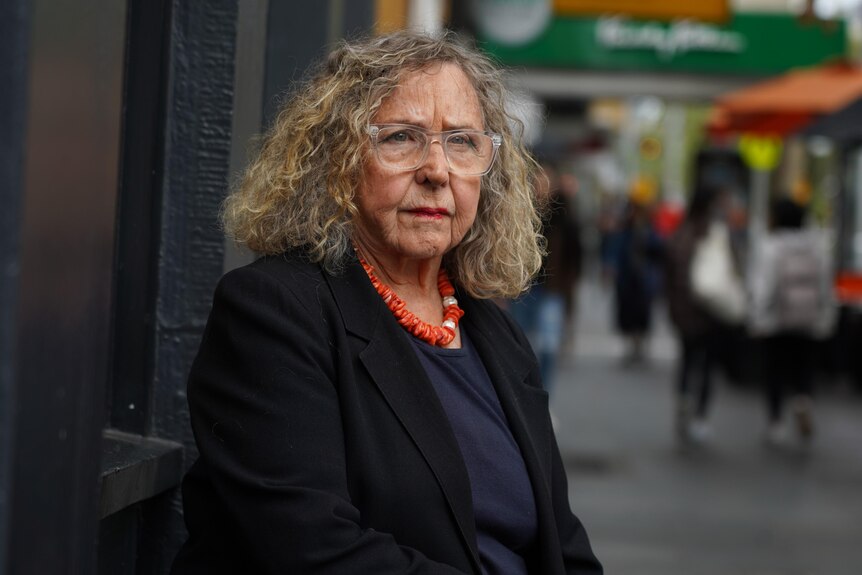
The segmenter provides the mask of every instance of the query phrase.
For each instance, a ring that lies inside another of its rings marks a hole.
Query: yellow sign
[[[640,155],[644,159],[650,161],[658,160],[661,156],[662,152],[662,143],[657,137],[648,136],[641,139],[639,146]]]
[[[746,164],[754,170],[767,171],[773,170],[778,164],[781,158],[783,145],[781,138],[773,136],[759,136],[751,134],[745,134],[739,138],[738,146],[741,155]]]
[[[727,0],[572,0],[553,0],[554,13],[561,15],[576,16],[620,15],[640,18],[662,20],[691,19],[714,22],[723,22],[729,20],[730,12]]]

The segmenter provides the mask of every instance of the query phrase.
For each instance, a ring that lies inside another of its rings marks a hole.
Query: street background
[[[623,344],[612,328],[612,290],[604,288],[593,273],[580,283],[578,313],[570,340],[563,353],[550,408],[557,418],[557,436],[569,474],[570,499],[574,510],[586,526],[594,548],[610,575],[684,574],[689,575],[852,575],[862,572],[862,430],[862,398],[844,381],[821,381],[815,411],[816,435],[808,448],[792,446],[779,451],[764,444],[765,408],[759,388],[731,384],[718,377],[711,416],[712,437],[703,447],[681,449],[676,443],[673,428],[673,380],[676,346],[663,309],[659,305],[645,365],[623,366]]]

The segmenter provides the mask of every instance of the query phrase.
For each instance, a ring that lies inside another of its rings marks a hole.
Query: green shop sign
[[[544,30],[522,43],[514,44],[503,34],[495,34],[491,21],[480,25],[480,39],[484,48],[508,65],[589,69],[598,70],[644,70],[731,74],[760,74],[779,73],[795,67],[815,65],[829,59],[846,56],[847,50],[845,25],[842,21],[805,22],[792,15],[760,14],[737,14],[725,26],[687,20],[668,23],[627,19],[620,17],[589,18],[559,17],[548,18]]]

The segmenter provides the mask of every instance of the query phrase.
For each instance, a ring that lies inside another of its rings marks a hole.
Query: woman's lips
[[[418,216],[436,219],[440,219],[448,215],[448,211],[444,208],[417,208],[409,210],[410,214],[411,213]]]

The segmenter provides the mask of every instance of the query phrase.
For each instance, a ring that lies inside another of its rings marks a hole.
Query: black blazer
[[[263,259],[225,275],[219,283],[207,327],[189,379],[188,392],[192,424],[200,456],[183,481],[185,520],[191,535],[173,564],[172,574],[432,574],[480,573],[469,479],[448,419],[403,329],[397,323],[355,260],[335,277],[293,253]],[[602,573],[582,526],[569,509],[566,478],[548,415],[548,397],[539,382],[538,366],[520,329],[494,303],[456,294],[465,314],[463,322],[491,378],[532,481],[538,514],[539,542],[533,565],[543,574]]]

